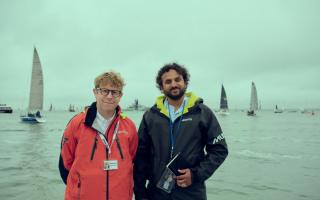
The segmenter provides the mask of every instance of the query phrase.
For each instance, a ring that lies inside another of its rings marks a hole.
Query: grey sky
[[[320,71],[320,0],[289,0],[197,1],[193,0],[187,1],[152,1],[148,0],[122,1],[69,1],[59,0],[0,0],[0,82],[1,90],[0,103],[6,103],[18,108],[26,108],[28,103],[33,46],[37,47],[44,73],[45,95],[45,110],[51,103],[57,108],[66,109],[69,103],[79,106],[87,105],[94,100],[92,93],[93,79],[100,73],[112,69],[121,73],[127,83],[121,105],[126,108],[137,97],[143,105],[151,106],[160,93],[155,86],[155,77],[158,69],[165,64],[175,61],[186,66],[191,74],[189,89],[204,98],[206,104],[213,108],[218,108],[221,84],[224,84],[231,108],[248,108],[251,81],[255,82],[263,108],[273,108],[276,103],[282,107],[320,107],[319,77]]]

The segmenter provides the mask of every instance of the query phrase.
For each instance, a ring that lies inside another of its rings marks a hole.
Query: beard
[[[163,92],[165,95],[166,96],[171,99],[173,100],[177,100],[181,98],[183,95],[184,97],[184,95],[186,91],[186,87],[185,87],[181,89],[177,88],[173,88],[168,91],[163,91]],[[180,89],[179,90],[178,94],[172,94],[171,92],[176,89]]]

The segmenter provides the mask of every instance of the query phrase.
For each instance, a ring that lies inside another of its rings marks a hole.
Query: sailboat
[[[74,105],[69,104],[69,106],[68,111],[71,112],[75,112],[75,110]]]
[[[228,109],[228,105],[227,98],[224,86],[223,87],[223,83],[221,89],[220,105],[220,109],[217,113],[221,115],[229,115]]]
[[[0,113],[12,113],[13,111],[11,107],[11,106],[4,104],[0,104]]]
[[[277,105],[275,107],[274,113],[283,113],[283,109],[279,109]]]
[[[247,115],[250,116],[255,116],[256,114],[257,109],[258,111],[258,103],[257,92],[256,87],[254,82],[252,82],[251,87],[251,92],[250,107],[248,111],[247,110]]]
[[[139,99],[135,99],[133,104],[124,109],[124,110],[129,111],[144,111],[148,109],[146,106],[140,104],[138,100]]]
[[[29,104],[27,114],[20,116],[20,117],[23,122],[32,123],[41,123],[45,122],[45,120],[42,115],[41,113],[43,106],[43,76],[42,69],[38,53],[35,47],[34,46],[33,59],[32,67],[31,82],[29,101]]]

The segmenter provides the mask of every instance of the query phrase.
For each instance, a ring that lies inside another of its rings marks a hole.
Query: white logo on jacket
[[[213,140],[212,144],[215,144],[221,141],[222,140],[226,139],[225,138],[223,133],[222,133],[215,138]]]
[[[192,121],[192,118],[186,118],[182,119],[182,122],[188,121]]]
[[[128,134],[128,132],[124,130],[120,130],[119,129],[118,134]]]

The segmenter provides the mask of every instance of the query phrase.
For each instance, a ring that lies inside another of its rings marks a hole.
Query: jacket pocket
[[[77,193],[78,200],[80,200],[81,190],[81,180],[80,175],[81,174],[77,173],[78,180],[77,185],[78,195]]]
[[[74,177],[74,182],[72,192],[71,190],[72,199],[76,200],[80,200],[81,198],[81,178],[79,173],[77,172]]]

